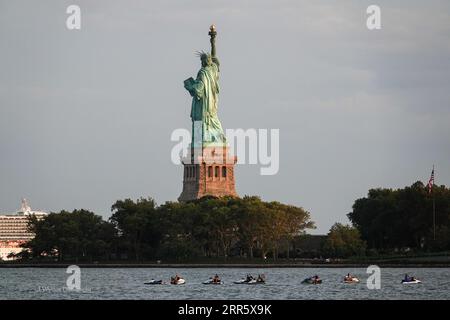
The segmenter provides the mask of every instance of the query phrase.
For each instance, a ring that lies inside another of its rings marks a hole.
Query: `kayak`
[[[322,282],[322,280],[321,279],[315,280],[311,278],[306,278],[308,279],[305,279],[300,283],[305,284],[321,284]]]
[[[258,281],[257,279],[253,279],[249,281],[246,283],[250,285],[257,284],[265,284],[265,281],[264,280],[260,280]]]
[[[358,283],[361,281],[358,278],[354,277],[349,277],[351,278],[345,277],[344,279],[344,283]]]
[[[171,282],[171,284],[176,285],[180,285],[185,284],[186,280],[185,282],[185,279],[181,278],[177,280],[172,279]]]
[[[203,284],[207,285],[211,284],[212,285],[220,285],[224,283],[220,280],[217,282],[215,282],[211,279],[208,280],[203,282]]]
[[[242,279],[240,280],[232,282],[235,284],[263,284],[266,282],[263,280],[258,281],[257,279],[252,279],[248,280],[246,279]]]
[[[416,284],[421,283],[421,281],[417,279],[413,280],[411,280],[405,281],[403,278],[402,283],[403,284]]]
[[[159,285],[164,284],[162,280],[155,280],[153,279],[149,281],[144,283],[144,284],[149,285]]]
[[[242,279],[240,280],[232,282],[235,284],[248,284],[246,283],[250,282],[245,279]]]

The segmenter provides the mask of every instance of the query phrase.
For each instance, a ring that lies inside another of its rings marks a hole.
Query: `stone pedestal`
[[[178,199],[180,201],[188,201],[197,199],[209,195],[217,197],[230,196],[237,196],[235,189],[234,167],[237,161],[237,156],[229,156],[227,146],[209,146],[207,147],[191,148],[187,157],[182,159],[184,168],[183,189],[181,194]]]

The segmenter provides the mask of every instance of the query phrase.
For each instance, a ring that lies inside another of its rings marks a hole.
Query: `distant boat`
[[[345,276],[344,279],[344,283],[358,283],[361,281],[356,277],[352,276],[348,277],[350,276]]]
[[[415,278],[414,276],[410,277],[406,274],[403,280],[402,279],[402,284],[417,284],[422,282],[420,280]]]
[[[247,275],[247,277],[237,281],[234,281],[234,284],[264,284],[265,282],[265,277],[264,275],[260,275],[256,278],[250,275]]]
[[[315,277],[312,277],[304,279],[301,283],[304,284],[321,284],[322,282],[322,280],[318,278]]]
[[[159,285],[164,284],[163,280],[155,280],[153,279],[149,281],[144,283],[144,284],[151,285]]]
[[[422,282],[418,279],[409,279],[407,280],[403,279],[402,282],[402,284],[418,284]]]
[[[265,284],[265,280],[263,279],[253,279],[250,281],[246,283],[250,285],[257,284]]]
[[[205,281],[204,280],[203,284],[208,285],[219,285],[223,284],[222,280],[219,279],[218,281],[214,281],[213,279],[210,279]]]
[[[174,285],[181,285],[186,283],[185,279],[182,278],[177,276],[178,277],[172,277],[170,283]]]

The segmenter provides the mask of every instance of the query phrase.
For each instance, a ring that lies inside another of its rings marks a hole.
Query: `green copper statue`
[[[199,52],[202,67],[199,71],[195,80],[192,77],[184,81],[184,86],[193,98],[192,102],[191,117],[193,125],[192,131],[193,135],[193,143],[197,143],[201,142],[202,146],[213,145],[225,145],[226,139],[222,127],[217,114],[218,106],[219,82],[219,61],[216,56],[215,39],[217,33],[213,24],[209,31],[211,46],[211,53]],[[201,140],[199,136],[195,137],[196,134],[200,135],[199,130],[194,130],[194,126],[201,123]]]

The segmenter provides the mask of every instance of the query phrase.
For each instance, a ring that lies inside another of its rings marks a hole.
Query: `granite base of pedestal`
[[[184,168],[183,183],[183,189],[181,194],[178,199],[180,201],[189,201],[199,199],[205,196],[223,197],[226,196],[238,196],[235,190],[235,184],[234,167],[237,161],[237,156],[230,157],[228,151],[228,147],[202,147],[204,148],[191,149],[187,157],[182,159]]]

